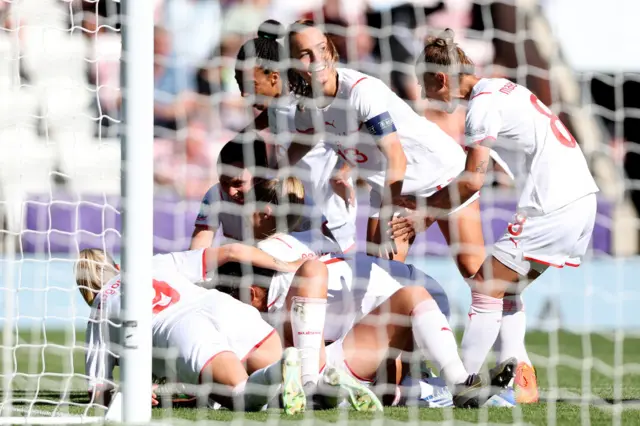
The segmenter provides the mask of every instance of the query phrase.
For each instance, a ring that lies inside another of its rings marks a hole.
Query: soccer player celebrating
[[[441,190],[464,169],[464,152],[458,144],[435,124],[418,115],[380,80],[353,70],[337,67],[337,50],[325,34],[310,21],[298,21],[291,26],[288,38],[292,67],[289,73],[289,82],[293,93],[298,97],[299,107],[296,112],[295,123],[298,134],[288,150],[289,165],[293,165],[320,140],[331,146],[344,161],[344,173],[357,166],[359,173],[371,186],[369,219],[367,232],[368,252],[373,255],[390,255],[389,244],[378,245],[389,236],[384,231],[396,208],[391,205],[402,201],[402,195],[423,198]],[[484,259],[484,244],[479,218],[479,202],[470,198],[460,210],[465,213],[457,229],[451,229],[445,217],[438,224],[449,243],[461,244],[463,248],[456,253],[456,260],[464,277],[473,276]],[[411,241],[405,238],[395,240],[393,259],[404,261]]]
[[[289,88],[280,72],[280,61],[285,59],[282,45],[277,41],[284,33],[283,25],[273,20],[267,20],[260,26],[257,33],[258,37],[248,41],[242,46],[237,55],[235,77],[243,96],[254,96],[254,107],[261,112],[254,121],[252,127],[259,131],[269,128],[271,135],[274,149],[270,154],[270,165],[275,166],[276,160],[284,155],[290,142],[290,135],[295,132],[294,118],[296,106],[295,101],[289,93]],[[296,174],[303,182],[307,194],[306,203],[311,209],[315,206],[319,206],[324,217],[322,224],[311,223],[311,226],[318,228],[322,225],[329,230],[345,253],[355,247],[356,198],[353,192],[339,196],[329,183],[336,180],[330,180],[333,170],[340,167],[341,160],[332,148],[320,142],[301,159],[297,166]],[[353,186],[350,179],[334,189],[347,191]]]
[[[322,236],[314,236],[312,232],[294,232],[289,235],[289,229],[295,229],[301,218],[295,207],[304,200],[304,188],[297,178],[291,177],[286,179],[275,179],[258,183],[248,195],[256,200],[257,209],[253,216],[253,232],[260,241],[258,247],[274,257],[284,260],[309,259],[294,273],[274,274],[263,269],[253,271],[267,278],[263,286],[253,286],[247,298],[261,311],[268,312],[273,325],[282,325],[285,343],[300,349],[302,366],[302,380],[304,385],[314,385],[319,378],[318,367],[325,363],[320,357],[324,341],[334,341],[344,336],[356,320],[373,310],[403,286],[421,286],[426,288],[440,310],[447,316],[449,312],[448,299],[442,287],[434,280],[409,265],[393,261],[387,261],[363,254],[349,255],[346,261],[338,256],[322,262],[316,259],[327,252],[332,256],[336,254],[330,241]],[[243,276],[240,266],[227,264],[219,275]],[[254,272],[255,283],[259,281]]]
[[[285,413],[292,414],[305,410],[306,398],[300,383],[300,361],[296,350],[282,352],[281,340],[275,330],[262,319],[258,311],[216,290],[207,290],[195,285],[194,281],[202,279],[208,270],[221,264],[219,254],[222,249],[206,249],[156,256],[153,263],[153,278],[152,323],[153,349],[159,362],[153,362],[153,375],[188,385],[209,384],[209,397],[229,409],[259,410],[277,395],[282,384]],[[117,362],[121,302],[119,266],[104,251],[97,249],[86,249],[81,251],[76,267],[76,281],[83,297],[92,310],[87,329],[86,373],[89,379],[89,392],[93,400],[103,402],[108,405],[113,385],[113,370]],[[169,349],[178,351],[175,360],[166,360],[166,354]]]
[[[372,383],[381,366],[386,363],[388,354],[416,349],[426,358],[432,361],[445,380],[453,395],[453,402],[457,407],[476,408],[484,404],[491,396],[500,392],[512,378],[516,363],[515,358],[505,360],[492,370],[489,376],[478,374],[468,374],[459,356],[455,337],[446,318],[428,291],[424,287],[416,286],[397,288],[391,294],[376,302],[382,295],[365,294],[368,290],[363,282],[351,277],[351,271],[348,267],[344,279],[348,279],[353,286],[352,298],[341,305],[347,330],[343,333],[337,329],[338,339],[326,347],[318,347],[319,357],[330,367],[339,369],[333,383],[347,389],[355,396],[353,405],[368,404],[375,400],[361,382]],[[269,308],[283,296],[282,287],[273,282],[265,284],[262,279],[274,277],[270,271],[255,269],[252,274],[255,284],[250,287],[250,300],[245,301],[263,312],[273,313]],[[300,320],[295,316],[312,315],[316,312],[309,310],[310,301],[306,299],[306,305],[303,309],[298,303],[302,298],[292,297],[292,324]],[[242,299],[242,291],[234,291],[234,283],[225,283],[231,293]],[[323,327],[305,333],[322,336]],[[361,307],[356,305],[358,298],[364,296],[365,303]],[[348,304],[354,304],[355,311],[349,312]],[[350,372],[351,376],[338,373],[342,370]],[[398,285],[391,278],[387,284]],[[380,281],[378,289],[382,289],[384,283]],[[320,364],[315,363],[316,372]],[[275,301],[267,302],[275,296]],[[371,308],[365,310],[365,305]]]
[[[465,172],[442,191],[427,199],[427,222],[438,216],[438,209],[450,210],[474,195],[483,186],[491,146],[504,159],[513,173],[518,193],[517,213],[504,234],[495,244],[492,253],[472,280],[472,303],[462,345],[463,360],[468,371],[478,371],[494,343],[499,339],[500,352],[498,361],[515,356],[520,362],[516,374],[515,386],[517,401],[522,403],[538,401],[536,378],[524,345],[526,321],[520,292],[549,267],[579,266],[587,250],[596,218],[596,193],[598,189],[576,140],[555,115],[526,88],[504,79],[488,79],[475,76],[473,63],[453,41],[453,32],[447,29],[442,35],[429,41],[417,62],[416,70],[427,98],[441,102],[451,112],[460,100],[468,101],[465,130],[468,149]],[[393,226],[394,235],[399,236],[421,219],[417,216],[395,219]]]
[[[211,187],[204,196],[196,220],[190,248],[195,249],[211,247],[217,230],[221,227],[223,236],[230,241],[244,241],[252,236],[247,231],[251,226],[243,218],[247,213],[247,209],[244,205],[246,192],[250,190],[256,179],[263,175],[268,167],[267,150],[264,140],[252,140],[248,144],[239,137],[225,144],[219,154],[217,165],[219,182]]]

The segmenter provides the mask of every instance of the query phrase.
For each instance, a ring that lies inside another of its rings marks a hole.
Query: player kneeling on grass
[[[472,280],[472,303],[462,345],[462,356],[468,371],[478,371],[497,338],[500,348],[498,360],[515,357],[520,361],[515,380],[516,401],[521,403],[536,402],[538,398],[536,378],[525,348],[524,340],[526,327],[524,308],[520,294],[529,283],[537,278],[549,267],[578,266],[588,247],[595,221],[597,206],[596,195],[598,189],[576,140],[555,115],[526,88],[504,79],[480,78],[474,75],[473,64],[453,40],[453,31],[447,30],[440,36],[429,41],[417,63],[417,74],[427,98],[444,103],[451,112],[460,100],[468,101],[465,129],[468,150],[465,172],[443,190],[427,199],[427,205],[433,207],[410,218],[395,219],[393,227],[396,238],[423,220],[430,222],[439,215],[438,208],[444,214],[467,200],[483,186],[491,146],[504,159],[514,175],[518,196],[517,212],[504,235],[494,245],[493,252]]]
[[[380,367],[390,357],[395,358],[399,352],[413,349],[415,344],[423,357],[431,360],[441,373],[452,392],[454,404],[459,407],[479,407],[492,396],[500,392],[512,378],[516,363],[516,359],[508,359],[492,370],[489,376],[478,374],[468,374],[459,357],[455,337],[446,318],[427,290],[422,287],[404,287],[399,289],[373,310],[357,320],[345,336],[326,346],[320,344],[318,360],[315,366],[316,370],[324,366],[332,368],[324,370],[318,388],[311,392],[323,393],[322,385],[328,383],[334,384],[338,383],[349,390],[349,399],[356,409],[367,410],[380,409],[380,404],[375,396],[362,382],[372,383]],[[219,277],[222,289],[244,300],[265,313],[268,309],[268,299],[271,292],[269,285],[272,272],[254,267],[253,273],[254,283],[244,292],[237,279],[224,281],[221,273]],[[306,319],[309,324],[314,317],[322,316],[322,312],[309,303],[301,308],[293,299],[291,309],[291,324],[294,328]],[[324,325],[319,323],[317,328],[294,332],[294,337],[303,338],[313,335],[322,339]],[[315,279],[325,279],[329,275],[323,262],[312,260],[302,265],[315,264]],[[351,375],[342,374],[347,370]],[[245,299],[243,293],[249,295]]]
[[[300,383],[300,362],[296,349],[283,352],[279,336],[272,327],[263,320],[257,310],[216,290],[208,290],[192,284],[206,275],[206,269],[227,261],[224,248],[218,248],[155,256],[153,267],[153,291],[150,295],[153,310],[152,331],[154,361],[152,368],[154,376],[167,378],[169,382],[190,385],[205,385],[205,396],[227,408],[251,411],[259,410],[282,391],[285,413],[292,414],[304,411],[306,399]],[[104,251],[97,249],[86,249],[81,251],[75,268],[77,284],[84,299],[93,308],[87,327],[86,375],[89,379],[89,392],[92,400],[108,406],[114,386],[113,370],[118,361],[121,293],[119,266]],[[254,251],[261,259],[255,263],[265,265],[265,258],[270,265],[274,259],[254,248],[248,247],[248,252]],[[289,263],[276,262],[285,271],[293,267]],[[154,397],[151,404],[158,405],[158,400]]]
[[[449,312],[448,299],[442,287],[430,277],[409,265],[362,254],[347,256],[347,263],[338,258],[327,260],[329,274],[327,279],[323,274],[324,266],[316,260],[307,262],[294,274],[278,274],[271,279],[266,309],[271,313],[289,311],[294,301],[304,309],[317,311],[315,315],[307,316],[315,325],[306,326],[324,328],[324,340],[334,341],[343,336],[349,329],[354,319],[368,313],[403,286],[425,286],[446,316]],[[304,199],[304,188],[298,178],[291,177],[284,179],[274,179],[257,183],[248,195],[256,201],[256,210],[252,217],[253,232],[259,242],[257,247],[280,260],[314,259],[325,254],[342,254],[337,243],[318,231],[292,232],[302,220],[299,210]],[[285,327],[285,341],[303,350],[303,383],[314,382],[317,376],[316,361],[310,360],[307,364],[307,348],[311,351],[310,357],[317,359],[322,338],[306,332],[288,334],[289,327]],[[341,315],[347,311],[355,317],[347,322]],[[300,340],[311,346],[303,348],[297,342],[299,334],[304,336]],[[325,322],[325,311],[330,319]]]

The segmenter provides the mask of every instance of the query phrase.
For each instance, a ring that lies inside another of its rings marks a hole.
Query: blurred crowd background
[[[412,65],[427,34],[446,27],[453,28],[461,46],[477,64],[481,75],[506,77],[529,87],[544,103],[551,105],[582,145],[604,194],[616,205],[610,224],[625,230],[613,249],[618,255],[637,252],[636,220],[640,202],[640,150],[635,148],[640,141],[640,97],[633,95],[640,85],[639,75],[606,63],[619,55],[630,56],[621,39],[606,45],[607,51],[594,51],[598,66],[578,69],[557,34],[567,21],[576,21],[583,32],[597,33],[599,29],[579,24],[579,10],[574,20],[560,8],[570,0],[527,1],[415,0],[146,0],[155,2],[154,56],[155,164],[156,192],[175,195],[183,199],[199,200],[217,178],[214,167],[218,149],[251,121],[255,113],[241,96],[234,78],[235,55],[245,40],[254,37],[259,24],[270,17],[286,25],[302,17],[326,23],[344,64],[380,78],[410,104],[420,96],[413,75],[401,65]],[[19,205],[33,193],[46,194],[53,200],[60,191],[81,198],[86,194],[117,194],[119,190],[120,156],[119,145],[122,92],[120,88],[120,1],[113,0],[0,0],[0,150],[0,192],[2,221],[7,229],[21,229],[22,214]],[[423,113],[458,140],[463,134],[464,109],[450,115],[430,109]],[[495,187],[508,193],[510,184],[497,170]],[[612,9],[612,7],[586,0],[584,8]]]

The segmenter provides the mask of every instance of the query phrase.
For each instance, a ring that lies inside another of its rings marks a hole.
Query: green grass
[[[579,335],[567,333],[547,333],[535,332],[527,335],[527,346],[538,371],[539,384],[545,403],[508,409],[471,410],[390,408],[385,410],[384,419],[404,422],[417,420],[439,422],[453,419],[473,423],[513,423],[573,425],[586,424],[640,424],[640,338],[617,339],[612,335]],[[13,415],[20,415],[29,409],[41,410],[40,415],[54,411],[60,414],[100,414],[102,410],[89,407],[83,378],[69,373],[83,374],[83,335],[61,332],[35,333],[31,331],[21,331],[18,336],[18,343],[10,361],[16,367],[12,382],[14,406],[17,410]],[[227,422],[237,418],[259,421],[286,420],[287,425],[297,423],[306,418],[332,422],[348,419],[355,423],[369,423],[377,416],[333,410],[308,413],[304,416],[284,418],[278,411],[245,414],[201,409],[153,409],[154,418],[173,418]],[[68,342],[74,342],[76,347],[70,347]]]

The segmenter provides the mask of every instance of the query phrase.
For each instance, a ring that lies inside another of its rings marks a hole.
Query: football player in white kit
[[[273,328],[262,320],[258,311],[216,290],[207,290],[193,284],[206,276],[207,271],[217,267],[224,256],[219,256],[224,249],[204,249],[193,251],[154,256],[153,269],[153,289],[150,295],[153,310],[152,329],[154,358],[152,368],[154,376],[167,378],[170,382],[192,385],[208,384],[210,398],[228,408],[252,411],[260,409],[278,394],[281,383],[285,412],[292,414],[304,411],[306,399],[300,383],[300,361],[296,350],[282,352],[281,340]],[[83,297],[92,310],[87,329],[86,375],[89,379],[89,390],[92,400],[108,405],[114,385],[113,370],[118,361],[120,298],[120,281],[119,266],[101,249],[86,249],[81,251],[75,268],[77,284]],[[152,405],[158,405],[158,400],[152,400]]]
[[[468,150],[465,172],[445,189],[426,200],[428,205],[447,210],[465,201],[483,185],[489,156],[489,147],[493,148],[508,165],[514,176],[519,198],[516,213],[503,236],[495,244],[492,252],[472,281],[472,303],[462,345],[463,360],[469,371],[477,371],[484,362],[488,352],[498,338],[499,358],[516,357],[520,362],[516,376],[516,399],[522,403],[538,401],[538,394],[535,374],[524,345],[526,324],[521,291],[549,267],[579,266],[588,248],[596,217],[598,188],[590,172],[584,156],[575,139],[559,119],[526,88],[504,79],[479,78],[474,74],[473,63],[453,41],[453,31],[447,30],[429,42],[418,60],[416,73],[423,86],[426,97],[444,103],[451,112],[460,100],[468,101],[465,129]],[[407,224],[416,218],[397,219],[394,226],[396,235],[402,235]],[[438,211],[427,211],[427,221],[438,216]]]
[[[435,124],[418,115],[380,80],[354,70],[337,67],[337,52],[329,38],[310,21],[298,21],[291,26],[288,39],[293,66],[289,74],[292,91],[299,97],[300,108],[296,111],[295,124],[298,133],[288,152],[288,164],[295,164],[319,139],[333,148],[344,161],[345,172],[354,167],[371,187],[367,241],[371,243],[368,252],[373,255],[388,254],[389,244],[378,245],[389,237],[386,231],[394,213],[403,210],[391,203],[403,203],[404,196],[416,197],[419,201],[442,189],[464,169],[464,152],[458,144]],[[440,220],[439,225],[449,244],[461,245],[463,249],[456,253],[456,260],[463,275],[469,277],[475,273],[484,260],[484,243],[479,218],[479,203],[476,195],[461,207],[457,227],[453,230],[446,218]],[[404,261],[411,242],[406,238],[395,239],[394,259]]]
[[[321,305],[318,298],[287,297],[287,289],[293,280],[283,276],[274,276],[273,272],[258,268],[252,270],[253,283],[246,294],[240,286],[243,280],[223,280],[224,275],[239,276],[241,268],[220,268],[219,273],[221,288],[269,315],[268,319],[278,323],[282,321],[278,314],[289,304],[291,329],[295,346],[300,348],[300,358],[304,361],[304,352],[318,351],[313,373],[302,371],[303,386],[314,393],[319,368],[330,367],[350,372],[350,377],[342,374],[333,381],[351,392],[356,407],[360,404],[379,404],[365,386],[374,382],[381,367],[389,358],[394,359],[402,352],[418,350],[435,364],[453,395],[453,402],[457,407],[477,408],[503,389],[513,377],[516,364],[515,358],[506,360],[493,369],[489,376],[467,373],[458,354],[457,344],[449,323],[428,291],[422,286],[396,287],[396,291],[389,295],[383,295],[383,288],[399,284],[392,278],[380,285],[377,297],[371,289],[375,274],[378,280],[384,277],[383,271],[370,265],[369,278],[354,276],[352,267],[340,268],[334,276],[342,287],[325,295],[324,305],[334,296],[352,295],[334,304],[328,303],[328,313],[335,314],[335,318],[328,318],[327,323],[315,328],[306,328],[300,324],[307,318],[324,318],[313,305]],[[333,281],[329,269],[346,261],[342,258],[323,258],[326,270],[323,275],[320,269],[315,269],[314,277],[329,277],[329,282]],[[338,339],[325,347],[324,342],[317,348],[307,347],[305,340],[310,336]],[[314,263],[324,263],[317,260],[310,260],[301,267]],[[335,312],[330,311],[332,306],[336,307]],[[286,323],[283,332],[287,335]],[[353,288],[345,289],[350,283]],[[308,281],[305,285],[314,286]]]
[[[296,105],[281,77],[278,64],[284,59],[283,46],[277,41],[285,32],[281,24],[273,20],[267,20],[260,26],[257,33],[258,37],[248,41],[243,45],[237,55],[235,77],[243,96],[254,96],[254,108],[262,112],[256,117],[252,126],[256,130],[261,131],[268,128],[271,135],[269,149],[271,165],[275,166],[277,159],[285,155],[290,141],[290,135],[295,132],[294,118]],[[344,197],[347,201],[337,195],[330,184],[337,181],[331,179],[334,170],[339,167],[339,158],[334,150],[322,143],[319,143],[297,163],[296,174],[303,182],[307,194],[306,203],[309,207],[308,211],[312,212],[315,206],[321,207],[322,218],[317,214],[311,215],[311,226],[317,228],[324,226],[329,230],[345,253],[355,248],[356,220],[356,203],[355,194]],[[346,188],[352,187],[352,180],[346,182]],[[314,224],[313,219],[320,222]]]
[[[359,321],[388,302],[385,312],[399,315],[403,313],[424,310],[424,319],[416,320],[405,332],[413,327],[419,329],[419,349],[427,350],[456,395],[453,401],[460,406],[476,406],[484,402],[478,399],[477,390],[489,383],[478,376],[468,377],[457,362],[457,346],[443,310],[448,311],[448,302],[442,288],[432,280],[430,288],[434,289],[433,295],[424,287],[429,277],[412,270],[409,266],[394,262],[394,277],[373,261],[373,257],[356,254],[352,262],[338,256],[317,260],[318,248],[311,249],[291,235],[277,233],[279,223],[286,222],[285,227],[293,228],[300,219],[292,205],[299,204],[304,197],[302,185],[295,177],[281,181],[275,180],[262,182],[253,188],[258,208],[253,217],[254,233],[257,237],[266,237],[257,245],[262,249],[281,258],[309,258],[295,274],[278,274],[259,268],[250,271],[253,283],[244,299],[263,312],[268,312],[274,324],[283,325],[284,340],[301,350],[302,380],[305,387],[313,387],[319,378],[318,368],[325,364],[334,367],[342,367],[342,340]],[[375,350],[371,345],[399,345],[393,349],[410,351],[414,348],[408,341],[382,338],[378,343],[365,339],[360,350]],[[372,360],[367,360],[360,371],[348,362],[344,364],[355,378],[365,377],[372,378]],[[243,271],[238,265],[229,264],[219,270],[218,285],[223,282],[223,276],[242,277]],[[340,381],[343,386],[349,388],[357,395],[368,394],[356,380],[346,378]],[[500,378],[508,376],[511,363],[507,362],[498,369]],[[336,341],[326,357],[324,353],[324,340]],[[222,285],[234,289],[236,283]],[[428,345],[436,345],[436,339],[441,339],[435,349]],[[278,210],[287,218],[278,217]],[[383,312],[372,313],[375,318]],[[241,292],[234,292],[239,298]]]

